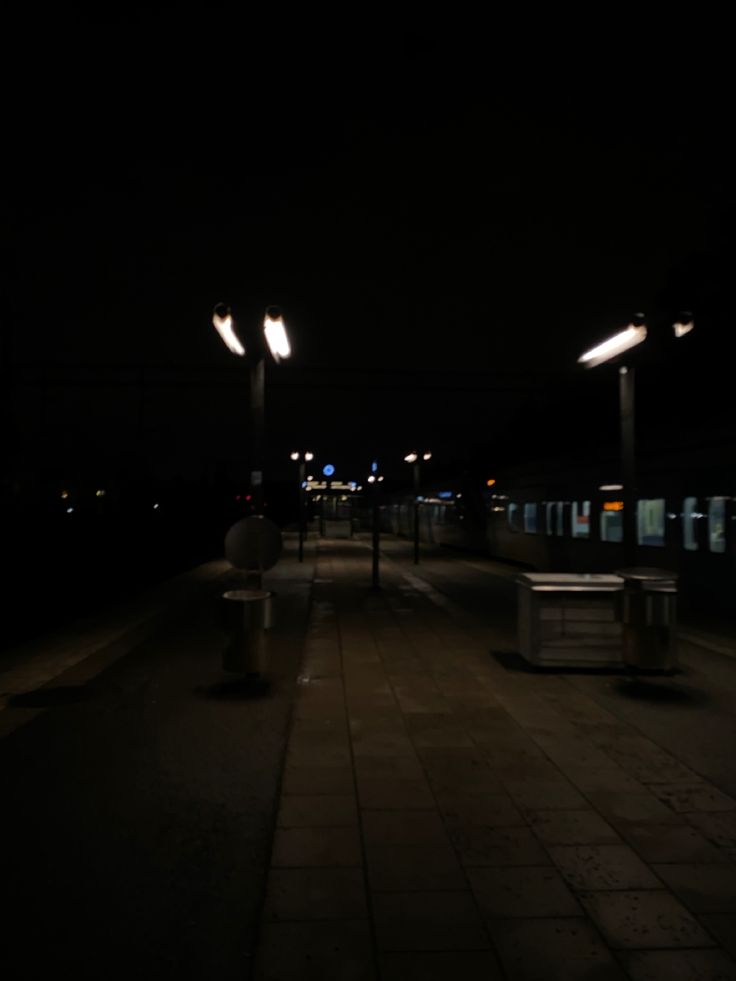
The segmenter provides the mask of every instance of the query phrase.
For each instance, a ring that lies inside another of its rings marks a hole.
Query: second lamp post
[[[421,461],[427,461],[431,459],[432,453],[426,450],[421,456],[417,451],[412,451],[404,457],[404,461],[413,465],[413,481],[414,493],[413,512],[414,534],[414,564],[419,564],[419,514],[420,502],[419,498],[420,480],[420,471]]]
[[[299,562],[303,562],[303,545],[305,534],[305,494],[306,472],[306,462],[313,461],[314,455],[311,451],[306,451],[302,453],[295,451],[290,454],[290,459],[299,463],[298,488],[298,558]]]

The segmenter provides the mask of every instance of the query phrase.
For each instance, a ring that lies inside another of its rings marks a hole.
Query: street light
[[[299,462],[298,487],[298,526],[299,540],[298,559],[300,563],[303,562],[303,543],[305,535],[305,484],[306,462],[310,462],[314,459],[314,455],[311,451],[306,451],[302,453],[295,451],[290,454],[290,459],[295,462]]]
[[[635,445],[635,370],[631,363],[619,366],[620,425],[623,490],[623,541],[625,566],[633,566],[635,562],[636,542],[636,468]],[[580,356],[577,361],[589,368],[617,358],[647,339],[646,319],[644,313],[636,313],[626,328]],[[687,310],[679,314],[672,325],[674,337],[680,338],[691,332],[694,326],[693,314]]]
[[[270,306],[265,311],[262,332],[255,332],[247,341],[252,353],[248,356],[250,372],[250,410],[251,436],[250,487],[253,503],[252,508],[257,515],[263,512],[265,441],[265,351],[267,347],[276,363],[290,356],[291,350],[282,314],[278,307]],[[246,356],[246,346],[236,332],[236,325],[230,306],[220,302],[213,310],[212,323],[225,344],[232,353],[240,357]]]
[[[371,471],[366,480],[372,487],[372,588],[376,590],[380,589],[379,570],[380,528],[379,485],[385,477],[378,472],[378,465],[375,461],[371,466]]]
[[[414,564],[419,564],[419,513],[420,503],[419,499],[420,477],[420,454],[415,450],[404,456],[404,461],[413,465],[414,501],[413,511],[414,527]],[[427,461],[431,459],[432,455],[430,451],[425,451],[421,456],[421,461]]]

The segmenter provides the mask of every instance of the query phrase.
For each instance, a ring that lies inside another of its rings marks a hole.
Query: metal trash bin
[[[271,594],[267,591],[247,589],[227,591],[223,595],[224,617],[227,635],[223,651],[223,670],[231,672],[250,675],[262,675],[267,668],[266,622],[270,612]]]
[[[621,616],[623,628],[623,659],[626,666],[642,670],[674,670],[677,666],[676,623],[677,575],[671,571],[647,567],[635,567],[616,571],[624,581]]]

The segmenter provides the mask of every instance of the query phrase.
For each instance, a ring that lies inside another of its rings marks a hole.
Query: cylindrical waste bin
[[[250,675],[261,675],[267,668],[267,651],[265,634],[266,620],[272,595],[267,591],[240,589],[223,593],[224,616],[227,633],[223,654],[223,670],[232,672]]]
[[[616,571],[624,581],[622,609],[623,639],[623,659],[626,666],[646,670],[673,670],[677,667],[676,622],[677,574],[666,570],[646,567],[635,567]]]

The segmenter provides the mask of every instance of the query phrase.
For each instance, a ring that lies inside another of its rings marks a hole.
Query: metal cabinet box
[[[624,581],[617,575],[528,573],[517,576],[519,652],[529,663],[540,666],[571,666],[618,667],[622,665],[622,626],[617,614],[618,594],[623,591]]]

